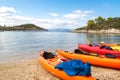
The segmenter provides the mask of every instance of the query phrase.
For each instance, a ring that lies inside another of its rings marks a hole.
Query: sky
[[[120,5],[120,0],[0,0],[0,25],[4,25],[11,26],[25,24],[31,23],[44,28],[49,29],[60,28],[75,29],[87,25],[87,21],[93,19],[93,20],[99,16],[101,16],[107,19],[109,17],[120,17],[120,9],[119,11]]]

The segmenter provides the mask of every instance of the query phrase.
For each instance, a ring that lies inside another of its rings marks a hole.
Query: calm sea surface
[[[63,32],[47,32],[25,31],[26,32],[20,31],[3,31],[5,32],[0,32],[0,63],[12,61],[22,60],[33,59],[37,59],[39,55],[40,50],[52,50],[54,52],[57,48],[65,50],[69,50],[73,51],[76,47],[77,48],[78,43],[86,43],[88,39],[89,40],[92,42],[99,43],[100,41],[104,41],[108,43],[112,43],[120,41],[120,35],[113,34],[109,35],[108,34],[104,35],[96,34],[77,33]]]

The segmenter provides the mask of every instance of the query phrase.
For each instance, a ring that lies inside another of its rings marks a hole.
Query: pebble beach
[[[37,59],[33,59],[35,60],[28,60],[13,62],[5,63],[1,63],[0,66],[0,80],[62,80],[60,79],[48,72],[43,68],[42,68]],[[106,68],[92,66],[91,69],[92,76],[100,80],[120,80],[120,72],[119,70]]]

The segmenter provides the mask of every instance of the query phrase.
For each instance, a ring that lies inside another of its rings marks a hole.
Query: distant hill
[[[33,24],[21,24],[23,25],[13,26],[7,26],[9,27],[5,26],[0,26],[0,30],[6,30],[10,31],[13,30],[11,31],[18,30],[39,30],[46,31],[48,30],[41,27],[37,26]]]

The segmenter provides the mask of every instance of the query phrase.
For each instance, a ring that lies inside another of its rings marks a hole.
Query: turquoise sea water
[[[1,64],[3,62],[15,61],[20,60],[33,59],[37,59],[39,55],[40,50],[50,50],[55,51],[57,48],[65,50],[69,50],[73,51],[76,47],[77,48],[78,43],[86,43],[88,39],[89,40],[93,42],[98,43],[101,41],[104,41],[108,43],[112,43],[120,41],[120,35],[113,34],[109,35],[108,34],[104,35],[96,34],[77,33],[63,32],[50,32],[28,31],[22,32],[24,31],[3,31],[5,32],[0,32],[0,60]]]

